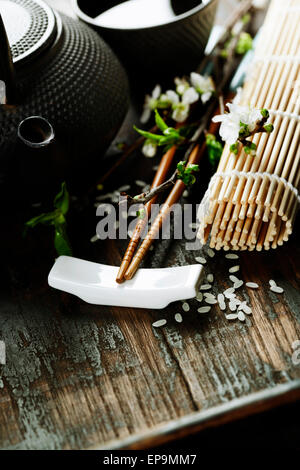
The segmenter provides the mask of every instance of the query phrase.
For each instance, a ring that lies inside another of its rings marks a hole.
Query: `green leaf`
[[[161,138],[161,136],[156,134],[151,133],[147,131],[145,131],[136,127],[137,126],[133,126],[136,131],[141,135],[147,139],[148,139],[152,141],[158,142]]]
[[[179,161],[177,165],[177,178],[183,181],[186,186],[190,186],[195,183],[196,179],[196,177],[191,173],[194,171],[199,171],[199,166],[195,164],[188,164],[186,167],[186,162],[182,161]]]
[[[223,151],[223,146],[216,138],[213,134],[206,133],[206,144],[208,156],[210,162],[213,168],[216,166],[220,159]]]
[[[198,172],[199,170],[199,165],[197,164],[188,164],[187,169],[187,170],[192,171],[194,171]]]
[[[72,250],[68,238],[66,230],[66,220],[65,216],[68,211],[69,207],[69,194],[66,187],[66,183],[62,183],[61,190],[57,195],[54,200],[54,205],[56,209],[54,211],[47,213],[43,213],[31,219],[24,224],[26,228],[30,227],[33,228],[39,224],[48,225],[54,225],[54,244],[58,255],[72,255]]]
[[[56,251],[59,256],[65,255],[66,256],[72,256],[72,251],[66,232],[65,225],[57,225],[55,228],[54,243]]]
[[[66,187],[66,183],[64,182],[63,181],[60,192],[57,194],[54,200],[54,206],[62,212],[62,214],[66,214],[68,212],[69,206],[69,194]]]
[[[163,132],[167,129],[169,128],[163,119],[160,115],[157,109],[155,109],[155,121],[158,128]]]
[[[54,212],[47,213],[43,213],[27,221],[25,224],[28,227],[32,227],[32,228],[40,224],[48,225],[52,225],[54,224],[54,220],[56,216],[55,210]]]

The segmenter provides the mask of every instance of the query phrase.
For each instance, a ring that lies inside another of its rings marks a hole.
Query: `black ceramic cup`
[[[197,67],[203,55],[214,21],[218,0],[208,0],[204,1],[196,0],[172,1],[174,16],[164,23],[151,26],[131,28],[121,27],[116,28],[100,26],[95,18],[106,10],[113,7],[122,2],[118,0],[105,0],[101,2],[95,2],[91,0],[72,0],[72,5],[76,14],[81,20],[94,28],[110,45],[130,72],[149,77],[171,76],[188,73]]]

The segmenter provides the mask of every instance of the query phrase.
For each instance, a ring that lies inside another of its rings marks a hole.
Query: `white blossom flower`
[[[181,101],[178,94],[172,90],[167,90],[166,94],[172,103],[172,119],[179,123],[183,122],[187,119],[189,112],[191,104],[195,102],[199,99],[198,93],[196,91],[193,87],[188,87],[190,88],[186,89],[181,98]]]
[[[229,145],[235,144],[239,138],[239,134],[241,127],[241,123],[247,126],[250,133],[254,130],[258,123],[262,118],[261,110],[245,106],[241,106],[237,104],[233,103],[226,104],[229,109],[229,113],[227,113],[213,117],[213,122],[221,122],[220,130],[219,132],[222,139]]]
[[[215,90],[214,82],[210,76],[203,76],[195,72],[192,72],[190,76],[192,86],[196,89],[196,91],[200,94],[202,103],[205,103],[210,99]]]
[[[159,96],[160,98],[161,92],[161,87],[160,85],[156,85],[152,92],[152,95],[146,95],[145,100],[143,112],[141,116],[140,120],[142,123],[146,123],[149,119],[151,115],[151,112],[157,107]]]
[[[154,142],[149,139],[147,139],[144,143],[143,147],[142,148],[142,152],[145,156],[149,158],[153,158],[156,154],[157,150],[157,146],[155,142]]]
[[[178,77],[177,76],[174,80],[176,87],[176,91],[179,95],[183,95],[186,90],[190,87],[190,85],[187,80],[183,78],[181,79]]]

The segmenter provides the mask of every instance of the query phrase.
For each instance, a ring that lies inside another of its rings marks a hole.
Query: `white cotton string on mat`
[[[251,139],[257,146],[256,155],[246,154],[242,147],[237,155],[230,151],[230,146],[226,144],[216,173],[212,178],[198,211],[199,227],[198,237],[203,244],[209,243],[210,247],[219,250],[268,250],[281,245],[290,237],[300,201],[299,191],[300,183],[300,121],[299,117],[300,99],[300,0],[272,0],[257,45],[254,60],[250,67],[240,98],[240,105],[250,105],[257,109],[268,108],[270,115],[269,121],[275,126],[272,134],[258,133]]]

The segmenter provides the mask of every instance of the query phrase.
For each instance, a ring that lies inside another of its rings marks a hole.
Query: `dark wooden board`
[[[300,397],[300,366],[292,362],[293,342],[300,339],[300,318],[299,221],[290,242],[278,250],[261,253],[244,253],[241,257],[241,271],[244,280],[252,280],[262,287],[256,291],[244,290],[244,295],[250,299],[253,310],[246,323],[228,322],[217,306],[208,314],[197,314],[198,301],[190,301],[191,311],[184,314],[183,324],[175,323],[174,314],[182,311],[179,301],[162,311],[91,306],[69,295],[50,289],[47,284],[47,275],[53,263],[52,236],[46,228],[36,229],[24,240],[21,235],[23,222],[29,214],[17,210],[4,217],[1,229],[0,308],[0,339],[6,342],[7,363],[0,366],[0,447],[7,449],[71,449],[131,447],[144,448],[187,433],[263,410]],[[112,240],[90,244],[89,239],[94,234],[97,221],[93,204],[83,208],[74,201],[69,227],[76,256],[95,261],[118,265],[125,247],[124,241]],[[144,264],[149,267],[189,264],[198,253],[185,251],[185,241],[165,241],[157,243]],[[138,177],[151,182],[153,162],[138,155],[131,158],[115,177],[114,187]],[[220,252],[209,264],[208,272],[215,272],[215,291],[229,287],[228,262]],[[268,282],[273,277],[286,291],[280,296],[270,292]],[[152,329],[151,322],[163,317],[169,321],[162,329]],[[130,115],[119,139],[126,137],[132,119]],[[191,200],[199,201],[202,188],[194,188]]]

